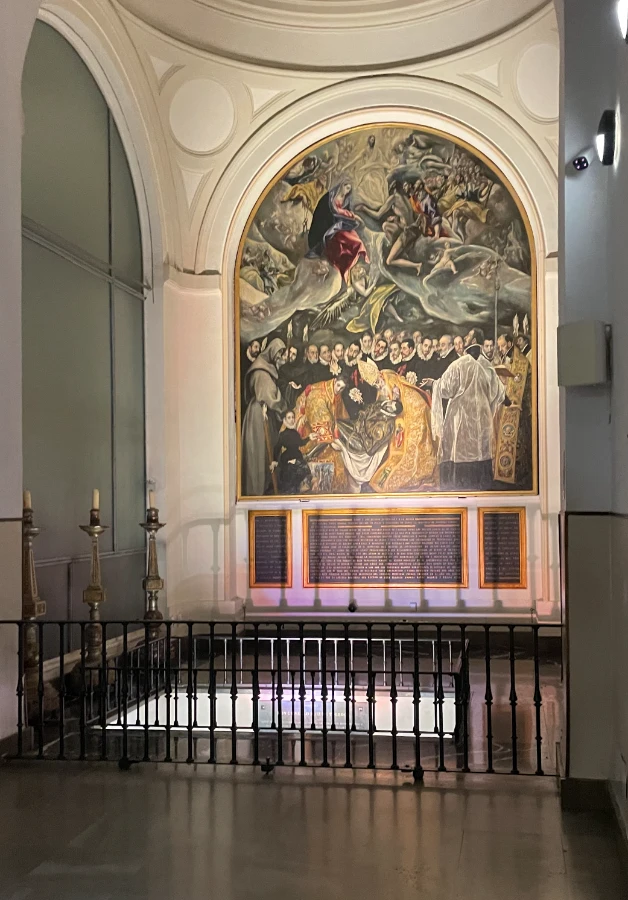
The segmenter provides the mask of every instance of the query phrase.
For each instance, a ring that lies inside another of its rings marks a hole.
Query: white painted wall
[[[564,224],[565,279],[561,302],[562,321],[593,317],[613,323],[613,389],[569,390],[565,396],[566,508],[577,511],[612,511],[615,515],[604,523],[597,517],[570,517],[569,534],[577,534],[577,545],[571,547],[568,598],[569,629],[572,777],[611,778],[616,801],[628,825],[625,787],[628,756],[628,706],[625,695],[628,636],[628,561],[626,552],[628,503],[628,361],[624,350],[628,337],[628,308],[626,301],[628,258],[626,252],[628,180],[628,48],[622,40],[617,25],[615,0],[565,0],[564,162],[566,166]],[[596,164],[580,176],[573,174],[569,160],[589,144],[604,108],[617,108],[622,118],[622,143],[615,167],[604,168]],[[596,573],[595,578],[583,577],[585,568]],[[576,559],[579,548],[585,562]]]
[[[41,14],[67,36],[87,61],[114,110],[129,153],[149,245],[154,305],[147,320],[149,475],[155,478],[167,528],[167,577],[170,607],[176,615],[232,615],[246,595],[237,585],[246,562],[246,547],[236,522],[246,514],[233,503],[233,424],[231,299],[228,278],[242,202],[250,203],[282,153],[290,155],[357,107],[353,74],[337,68],[317,72],[283,69],[193,48],[161,34],[106,0],[45,0]],[[557,124],[555,117],[556,24],[552,6],[527,5],[511,30],[435,59],[416,58],[386,70],[388,80],[376,87],[383,73],[363,68],[364,82],[380,90],[380,98],[360,101],[370,112],[395,103],[421,120],[427,109],[432,117],[452,103],[447,128],[464,130],[504,164],[503,153],[513,161],[508,175],[526,197],[541,251],[539,302],[543,318],[545,383],[542,439],[546,461],[540,499],[530,503],[530,544],[537,552],[532,579],[542,600],[557,605],[558,428],[557,397],[551,335],[556,316],[556,274],[550,258],[557,244],[556,188]],[[19,202],[20,78],[22,60],[38,3],[34,0],[7,0],[0,11],[0,133],[4,166],[0,167],[0,261],[3,277],[3,328],[0,334],[1,421],[0,517],[20,515],[21,451]],[[10,612],[20,611],[17,596]]]
[[[468,591],[424,591],[418,603],[422,612],[468,611],[556,618],[560,615],[558,537],[560,490],[559,424],[554,332],[557,319],[557,273],[553,254],[557,252],[558,38],[552,5],[525,13],[509,32],[448,55],[378,72],[366,70],[360,79],[336,66],[314,71],[301,67],[278,69],[240,57],[237,46],[221,55],[166,38],[129,13],[120,12],[149,78],[176,185],[176,207],[170,211],[180,222],[182,274],[172,270],[166,292],[164,345],[166,354],[167,576],[169,609],[177,616],[232,614],[280,608],[345,610],[345,594],[305,592],[297,579],[291,592],[248,591],[247,504],[235,505],[235,463],[232,277],[238,241],[249,211],[273,173],[308,144],[335,131],[362,122],[398,119],[439,127],[474,143],[503,169],[524,201],[534,228],[539,258],[541,472],[539,498],[525,498],[528,513],[529,589],[497,593],[477,590],[476,502],[471,502],[469,549],[471,580]],[[404,591],[388,598],[388,608],[406,613],[417,598]],[[383,607],[380,593],[366,591],[361,598],[365,607]],[[295,567],[299,568],[300,516],[294,514]],[[441,506],[444,501],[421,499],[421,505]],[[217,353],[218,328],[222,328],[222,352]],[[215,288],[207,281],[215,272],[218,277]],[[127,4],[140,15],[142,8]]]
[[[38,5],[37,0],[7,0],[0,7],[0,211],[0,277],[2,281],[0,296],[0,457],[0,521],[0,530],[0,570],[3,576],[0,591],[0,619],[16,619],[21,615],[21,526],[22,456],[22,410],[21,391],[22,369],[21,324],[21,145],[22,127],[21,76],[25,53]],[[0,627],[0,740],[14,732],[16,719],[15,694],[17,679],[16,634],[11,627]]]

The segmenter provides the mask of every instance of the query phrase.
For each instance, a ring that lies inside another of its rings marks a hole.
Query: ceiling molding
[[[412,65],[475,46],[519,27],[541,11],[554,7],[548,0],[414,0],[263,0],[168,0],[119,0],[120,6],[135,18],[162,33],[188,45],[228,60],[278,69],[314,72],[354,72]]]

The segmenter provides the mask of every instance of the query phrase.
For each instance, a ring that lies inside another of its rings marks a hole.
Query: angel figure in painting
[[[323,162],[315,155],[306,157],[286,174],[283,180],[292,186],[281,202],[286,203],[300,204],[304,207],[305,213],[303,232],[307,232],[308,215],[313,213],[317,204],[327,189],[330,165]]]
[[[427,287],[428,283],[441,272],[448,270],[454,275],[458,275],[458,270],[452,257],[453,251],[450,241],[445,242],[443,251],[438,253],[432,269],[425,277],[423,281],[424,287]]]

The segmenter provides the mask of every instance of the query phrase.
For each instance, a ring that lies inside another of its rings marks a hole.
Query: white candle
[[[23,493],[23,509],[31,509],[32,507],[31,492],[26,489]]]
[[[92,509],[99,510],[100,506],[100,497],[98,489],[93,489],[92,494]]]
[[[155,495],[155,491],[150,489],[149,494],[149,507],[151,508],[155,508],[156,506]]]

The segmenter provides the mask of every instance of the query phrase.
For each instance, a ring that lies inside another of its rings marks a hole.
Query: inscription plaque
[[[480,580],[480,588],[508,587],[513,588],[526,588],[526,529],[525,508],[520,508],[488,508],[479,510]]]
[[[443,588],[467,586],[467,522],[465,509],[444,510],[360,511],[338,510],[304,512],[304,587],[310,587],[428,587]]]
[[[291,512],[282,510],[270,510],[266,511],[249,511],[249,587],[291,587],[292,583],[291,516]]]

